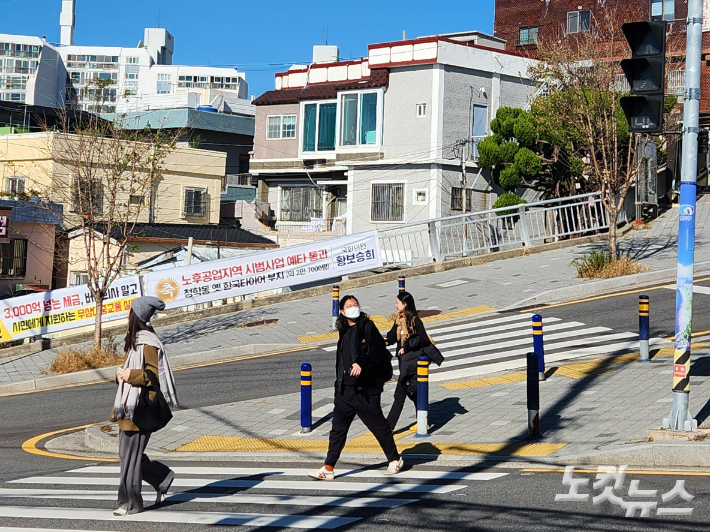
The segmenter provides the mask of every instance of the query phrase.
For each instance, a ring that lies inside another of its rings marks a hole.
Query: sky
[[[293,1],[271,0],[246,2],[241,0],[204,0],[200,2],[181,0],[76,0],[75,44],[84,45],[135,47],[143,35],[143,28],[158,26],[165,28],[175,37],[174,64],[222,66],[234,66],[246,73],[250,93],[257,95],[274,88],[274,72],[286,71],[291,64],[311,62],[313,44],[333,44],[339,46],[341,59],[358,58],[367,55],[367,44],[400,40],[404,30],[408,38],[461,31],[476,30],[492,34],[494,7],[494,0],[388,0],[351,2],[310,0]],[[61,0],[0,0],[0,33],[40,36],[45,35],[50,43],[59,42],[59,14],[61,10]]]

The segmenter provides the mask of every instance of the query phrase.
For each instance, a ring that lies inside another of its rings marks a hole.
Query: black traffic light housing
[[[636,96],[623,97],[620,103],[626,115],[630,132],[637,133],[661,133],[663,129],[663,120],[665,73],[665,57],[666,23],[641,21],[623,24],[622,29],[632,51],[632,57],[621,61],[621,66],[631,88],[631,94]]]
[[[697,141],[698,139],[698,154],[708,154],[709,150],[709,145],[710,135],[708,129],[701,129],[698,134]]]

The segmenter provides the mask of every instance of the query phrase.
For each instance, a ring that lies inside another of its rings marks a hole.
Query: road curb
[[[683,467],[710,467],[710,442],[701,442],[668,440],[615,446],[590,452],[561,455],[554,458],[555,463],[562,465],[612,465],[619,466],[623,465],[666,468]]]
[[[615,291],[631,288],[638,288],[676,279],[677,269],[673,268],[662,270],[639,273],[616,278],[590,281],[583,281],[578,285],[549,290],[497,310],[503,312],[533,306],[569,302],[573,300],[609,294]],[[695,267],[694,276],[710,274],[710,261],[696,263]]]
[[[252,344],[247,345],[182,355],[170,356],[170,362],[174,370],[184,369],[197,365],[238,360],[242,357],[264,355],[271,353],[275,354],[310,349],[314,347],[301,344]],[[118,365],[109,367],[60,375],[52,375],[10,384],[0,385],[0,397],[12,394],[48,390],[74,385],[83,385],[111,381],[114,377]]]

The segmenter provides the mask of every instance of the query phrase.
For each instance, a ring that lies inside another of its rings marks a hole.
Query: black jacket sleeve
[[[395,322],[392,327],[388,332],[386,336],[386,345],[392,345],[396,343],[397,343],[397,325]]]
[[[363,325],[363,331],[362,338],[365,344],[361,344],[358,354],[354,361],[364,370],[376,368],[378,364],[378,360],[377,353],[386,348],[384,339],[371,320],[367,320]]]
[[[414,317],[414,334],[407,339],[405,351],[417,351],[427,347],[431,343],[422,321],[419,317]]]

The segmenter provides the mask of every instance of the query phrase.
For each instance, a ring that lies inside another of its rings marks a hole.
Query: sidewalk
[[[548,379],[540,384],[541,439],[528,439],[527,432],[526,383],[524,373],[508,373],[489,378],[430,386],[430,438],[416,438],[411,426],[415,419],[411,403],[407,403],[395,437],[400,451],[433,459],[466,460],[499,457],[518,462],[595,463],[596,457],[604,463],[650,466],[661,465],[648,458],[647,429],[659,428],[671,408],[672,346],[651,351],[654,359],[649,363],[638,363],[638,354],[622,355],[547,368]],[[332,405],[332,390],[324,389],[313,393],[313,433],[300,434],[300,395],[295,393],[242,402],[176,412],[169,427],[151,437],[150,451],[169,459],[236,459],[258,455],[263,461],[283,457],[321,459],[326,451]],[[691,387],[691,410],[701,423],[710,413],[710,372],[710,345],[699,340],[695,345]],[[351,460],[380,459],[382,453],[377,443],[357,419],[351,430],[344,457]],[[86,440],[92,448],[112,452],[117,451],[117,432],[115,426],[105,424],[88,429]],[[667,466],[696,465],[691,459],[710,457],[710,444],[683,441],[683,449]],[[388,385],[383,396],[385,413],[392,399],[393,387]]]
[[[572,291],[581,287],[603,291],[604,281],[579,279],[570,263],[591,249],[606,246],[605,241],[525,256],[419,277],[407,278],[406,286],[414,295],[420,310],[439,311],[446,313],[475,308],[502,309],[549,290],[567,288]],[[331,296],[319,296],[161,328],[157,331],[165,343],[171,356],[226,349],[256,343],[283,346],[324,340],[331,329]],[[633,231],[619,241],[620,250],[645,263],[651,272],[668,271],[667,279],[675,277],[678,209],[674,208],[651,223],[651,229]],[[0,359],[0,386],[40,378],[57,350]],[[372,315],[389,316],[393,311],[397,288],[394,282],[386,286],[381,284],[359,289],[355,291],[365,311]],[[710,238],[704,230],[710,216],[710,202],[705,195],[698,201],[697,212],[696,262],[710,261]],[[253,328],[246,325],[264,319],[279,322]]]

